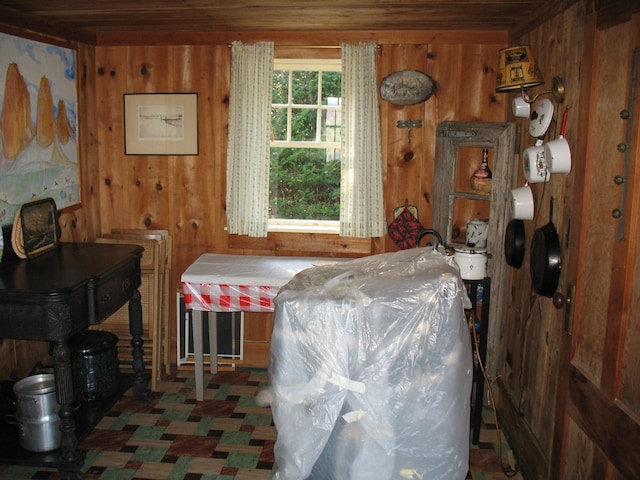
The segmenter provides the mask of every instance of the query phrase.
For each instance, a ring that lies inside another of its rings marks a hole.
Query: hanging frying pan
[[[533,288],[536,293],[551,298],[555,293],[557,289],[561,270],[561,249],[558,234],[552,220],[554,200],[552,196],[550,204],[550,218],[549,223],[535,231],[532,242],[530,264],[530,268]]]
[[[515,268],[520,268],[524,259],[525,249],[525,232],[524,221],[520,219],[512,219],[508,224],[506,229],[504,241],[504,251],[507,264]]]

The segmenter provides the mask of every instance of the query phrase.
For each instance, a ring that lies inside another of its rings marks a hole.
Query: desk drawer
[[[126,267],[107,276],[97,280],[96,284],[90,281],[89,290],[89,301],[95,305],[95,309],[89,309],[96,312],[95,317],[88,320],[90,324],[98,323],[105,319],[116,311],[131,298],[133,292],[138,286],[140,282],[139,271],[134,265],[127,265]]]

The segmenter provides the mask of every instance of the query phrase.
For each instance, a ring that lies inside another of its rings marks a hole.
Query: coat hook
[[[397,123],[397,128],[407,128],[408,130],[408,143],[411,144],[411,129],[414,128],[421,128],[422,126],[422,121],[420,120],[398,120]]]

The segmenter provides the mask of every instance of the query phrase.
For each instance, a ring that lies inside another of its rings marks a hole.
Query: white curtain
[[[340,214],[340,235],[363,238],[384,236],[386,232],[383,196],[383,174],[377,82],[376,73],[376,44],[372,42],[356,44],[342,44],[342,160]]]
[[[261,42],[251,45],[233,42],[230,89],[229,136],[227,159],[227,227],[229,233],[261,237],[267,236],[269,197],[269,147],[273,60],[273,42]],[[386,232],[383,198],[383,177],[378,98],[375,59],[377,47],[375,43],[342,44],[342,153],[340,215],[340,234],[344,236],[364,238],[385,236]]]
[[[269,197],[269,163],[270,121],[272,90],[273,56],[274,46],[273,42],[260,42],[250,45],[233,42],[230,86],[229,133],[227,159],[227,184],[226,207],[228,233],[246,235],[254,237],[267,237]]]

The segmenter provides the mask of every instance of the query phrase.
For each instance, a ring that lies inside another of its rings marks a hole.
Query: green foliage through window
[[[301,65],[277,63],[274,70],[271,120],[272,124],[270,186],[270,219],[318,220],[338,220],[340,196],[340,105],[341,83],[340,60],[328,63],[322,62]]]

